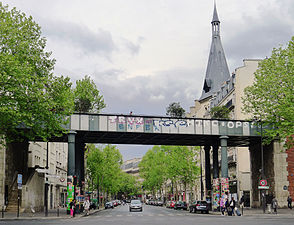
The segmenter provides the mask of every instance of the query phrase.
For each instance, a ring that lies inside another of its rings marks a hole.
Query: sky
[[[181,106],[189,113],[189,107],[194,106],[194,100],[199,99],[201,95],[211,41],[211,23],[214,4],[214,0],[24,0],[5,0],[1,2],[7,4],[31,16],[41,27],[42,34],[47,40],[47,51],[52,51],[52,55],[56,60],[54,75],[70,76],[73,83],[88,74],[94,81],[103,96],[107,107],[101,112],[127,114],[131,111],[135,114],[146,115],[165,115],[167,106],[173,102],[180,102]],[[243,59],[263,59],[271,54],[272,49],[281,46],[285,46],[294,34],[294,0],[217,0],[216,4],[219,18],[221,22],[220,27],[221,38],[230,72],[243,65]],[[117,145],[125,160],[142,156],[151,146],[141,146]]]

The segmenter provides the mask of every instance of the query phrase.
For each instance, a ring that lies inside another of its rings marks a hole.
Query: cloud
[[[138,54],[141,48],[141,43],[142,43],[144,39],[143,37],[139,37],[137,41],[137,43],[135,43],[124,38],[121,38],[122,42],[122,46],[127,50],[133,55]]]
[[[102,29],[98,29],[94,32],[89,29],[85,26],[76,24],[74,23],[58,21],[59,22],[46,21],[46,25],[43,29],[45,36],[56,39],[61,42],[71,44],[75,47],[80,49],[86,53],[92,53],[102,55],[106,54],[108,57],[111,53],[117,49],[117,47],[114,42],[112,36],[110,32]]]
[[[132,110],[134,114],[155,115],[165,116],[166,107],[172,102],[179,102],[183,108],[187,110],[194,104],[193,100],[199,98],[200,91],[199,87],[202,87],[202,79],[198,76],[205,73],[198,69],[192,69],[182,68],[180,69],[173,69],[165,71],[159,71],[149,75],[127,78],[118,82],[114,77],[118,77],[125,72],[123,71],[115,70],[111,71],[97,72],[93,74],[107,105],[104,112],[109,113],[128,113]],[[104,79],[107,77],[111,77],[114,79]]]
[[[238,67],[244,58],[257,58],[261,59],[271,55],[272,49],[286,44],[291,38],[294,32],[294,28],[290,24],[294,22],[294,18],[293,13],[290,13],[285,7],[285,2],[276,1],[274,5],[270,5],[267,7],[259,7],[256,9],[258,13],[256,15],[245,12],[241,15],[241,20],[227,22],[226,27],[226,32],[227,36],[223,40],[225,50],[228,61],[232,64],[228,66],[232,67],[230,68]],[[288,2],[287,4],[289,8],[294,8],[294,2]]]

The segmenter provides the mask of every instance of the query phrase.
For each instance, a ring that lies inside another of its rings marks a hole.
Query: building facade
[[[278,142],[274,142],[268,146],[255,145],[257,146],[228,148],[227,154],[228,158],[228,175],[227,179],[230,196],[234,196],[238,201],[243,194],[245,198],[245,206],[250,207],[257,207],[261,206],[262,202],[270,203],[271,198],[275,195],[278,200],[280,207],[286,206],[288,194],[293,198],[293,171],[294,159],[292,150],[285,150],[283,144]],[[247,115],[242,112],[242,98],[246,87],[252,85],[254,81],[254,74],[258,67],[259,60],[249,59],[244,59],[244,65],[236,69],[230,77],[224,53],[220,40],[220,23],[215,6],[212,23],[212,41],[206,73],[201,97],[195,101],[189,112],[186,116],[197,118],[210,118],[210,110],[216,106],[226,106],[230,111],[230,119],[239,120],[245,120],[251,117]],[[217,179],[220,177],[220,153],[219,145],[214,146],[203,146],[202,152],[204,156],[202,159],[205,195],[208,199],[215,198],[215,193],[214,185],[211,184],[211,180],[219,182]],[[268,179],[269,189],[265,191],[260,191],[258,186],[261,179]],[[261,172],[261,168],[264,168],[264,177],[262,178]],[[213,171],[211,174],[211,163]]]

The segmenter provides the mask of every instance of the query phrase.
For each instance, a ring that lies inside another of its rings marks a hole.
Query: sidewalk
[[[44,212],[40,212],[32,213],[31,212],[27,213],[19,213],[19,217],[17,217],[17,212],[4,212],[4,218],[1,216],[3,215],[1,211],[0,212],[0,221],[7,220],[24,220],[29,219],[27,220],[35,219],[33,220],[46,219],[69,219],[72,217],[68,214],[67,213],[66,208],[60,208],[59,211],[56,209],[52,209],[48,210],[48,216],[46,217]],[[93,210],[93,209],[89,211],[89,216],[103,209],[100,208],[100,209]],[[75,214],[75,218],[79,218],[85,216],[85,213]]]
[[[243,216],[252,216],[256,215],[265,216],[272,216],[270,215],[277,216],[281,215],[288,216],[293,216],[294,218],[294,209],[291,210],[287,208],[280,208],[277,210],[277,214],[274,214],[272,210],[271,214],[266,208],[265,213],[263,213],[263,209],[261,208],[244,208],[243,211]],[[221,212],[211,212],[211,214],[216,215],[221,215]],[[240,207],[239,209],[242,214],[242,210]]]

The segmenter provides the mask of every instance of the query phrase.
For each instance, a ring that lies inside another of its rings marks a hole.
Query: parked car
[[[157,202],[157,206],[163,206],[163,201],[159,200]]]
[[[129,211],[132,212],[130,211],[137,210],[142,211],[143,209],[142,204],[140,200],[131,200],[129,207]]]
[[[180,209],[187,210],[187,203],[183,201],[177,201],[174,206],[175,211],[176,210]]]
[[[117,207],[118,206],[118,202],[115,200],[112,201],[114,207]]]
[[[105,205],[105,209],[112,208],[113,210],[114,206],[112,202],[106,202]]]
[[[174,208],[175,202],[176,201],[168,201],[166,204],[166,208]]]
[[[170,208],[174,208],[176,202],[175,201],[171,201],[170,206]]]
[[[197,213],[195,212],[200,211],[202,213],[204,212],[208,214],[209,212],[209,204],[205,201],[198,200],[193,202],[192,203],[189,207],[189,212],[192,213],[192,212]]]

